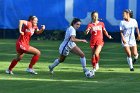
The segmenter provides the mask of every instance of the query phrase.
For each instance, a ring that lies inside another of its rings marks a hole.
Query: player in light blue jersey
[[[135,36],[135,30],[137,33],[137,40],[140,40],[140,35],[138,27],[138,24],[136,20],[134,19],[133,18],[133,13],[130,9],[126,9],[125,11],[124,9],[123,16],[124,21],[123,19],[120,23],[120,31],[121,35],[122,45],[123,46],[125,51],[127,55],[127,61],[130,67],[130,71],[134,71],[134,69],[133,64],[137,61],[138,57],[139,54],[138,54],[136,41]],[[132,60],[131,53],[134,57],[133,63]]]
[[[76,30],[80,27],[81,23],[80,19],[76,18],[75,17],[71,23],[71,26],[68,27],[65,34],[65,37],[59,48],[59,52],[60,54],[59,58],[55,59],[53,63],[54,64],[49,65],[49,69],[51,74],[53,74],[53,69],[58,65],[60,64],[58,63],[62,63],[69,54],[69,52],[70,52],[79,56],[80,58],[81,63],[83,68],[84,73],[85,72],[87,71],[86,66],[86,60],[85,55],[82,51],[76,44],[76,42],[82,42],[86,43],[88,42],[84,39],[77,39],[76,36]]]

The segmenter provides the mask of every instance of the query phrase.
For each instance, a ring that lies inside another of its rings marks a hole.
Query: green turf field
[[[48,65],[52,63],[55,58],[58,57],[58,50],[59,44],[62,42],[58,41],[31,41],[31,45],[37,48],[41,51],[42,54],[39,61],[38,62],[35,66],[35,70],[40,74],[36,75],[32,75],[28,73],[25,72],[26,68],[27,68],[31,58],[31,55],[26,54],[23,58],[17,65],[13,70],[14,74],[15,75],[11,75],[5,74],[5,71],[9,65],[12,59],[16,56],[15,47],[15,40],[5,40],[1,39],[0,42],[0,93],[140,93],[140,65],[139,63],[134,65],[135,71],[130,73],[129,69],[123,49],[120,43],[110,43],[106,42],[104,47],[101,53],[100,65],[100,69],[96,72],[96,74],[95,78],[89,79],[85,78],[84,74],[82,71],[81,65],[78,56],[70,54],[68,58],[67,58],[65,62],[56,67],[55,72],[53,76],[50,75],[48,71]],[[89,46],[89,44],[79,43],[78,44],[84,52],[87,58],[87,64],[88,68],[91,68],[90,59],[91,52]]]

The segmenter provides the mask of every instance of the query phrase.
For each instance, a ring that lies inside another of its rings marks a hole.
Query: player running
[[[79,28],[81,23],[80,19],[76,18],[75,17],[71,23],[71,26],[67,28],[65,35],[65,37],[59,48],[59,52],[60,54],[59,58],[55,59],[53,64],[51,65],[49,65],[49,69],[51,74],[53,74],[53,69],[58,65],[64,61],[65,59],[69,54],[69,52],[76,54],[76,55],[80,56],[80,60],[83,68],[83,70],[85,73],[87,69],[86,68],[86,60],[85,55],[82,51],[76,44],[75,42],[82,42],[86,43],[88,42],[84,39],[77,39],[76,36],[76,29],[77,29]]]
[[[91,36],[90,41],[90,45],[92,52],[91,62],[93,67],[93,70],[96,71],[99,69],[99,62],[98,64],[100,57],[100,53],[104,44],[103,37],[103,33],[110,39],[112,39],[111,35],[108,35],[108,33],[105,28],[104,23],[99,21],[98,18],[99,20],[98,16],[98,12],[97,11],[93,11],[91,14],[92,22],[88,24],[86,31],[86,34],[89,34],[90,32]]]
[[[31,36],[35,33],[34,32],[37,34],[38,34],[42,33],[45,28],[45,25],[42,25],[42,28],[39,30],[37,26],[38,18],[35,16],[30,16],[28,21],[24,20],[20,20],[19,23],[19,31],[20,35],[16,43],[16,45],[17,57],[14,59],[12,61],[9,67],[6,71],[7,74],[13,74],[12,70],[16,65],[22,58],[25,53],[28,54],[32,54],[33,56],[29,65],[29,66],[26,71],[33,74],[37,74],[38,73],[33,70],[33,65],[35,65],[35,64],[38,60],[40,56],[40,51],[37,49],[29,45],[30,40]]]
[[[135,28],[138,36],[137,39],[138,40],[140,40],[140,35],[137,22],[136,20],[131,17],[133,17],[133,13],[130,9],[126,9],[125,11],[124,9],[123,16],[124,21],[123,19],[120,23],[120,31],[122,43],[122,47],[123,46],[125,51],[127,55],[127,61],[130,67],[130,71],[134,71],[133,64],[136,64],[135,63],[138,58],[138,54],[139,55],[137,50],[137,46],[135,38]],[[134,57],[133,63],[132,62],[131,51],[132,53],[132,54]]]

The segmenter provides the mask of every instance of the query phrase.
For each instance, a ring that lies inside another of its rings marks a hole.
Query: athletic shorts
[[[65,56],[69,55],[70,50],[74,48],[76,45],[74,42],[69,42],[65,44],[64,45],[63,41],[59,48],[59,52],[60,54]]]
[[[16,42],[16,49],[17,53],[26,53],[29,48],[29,45],[25,45],[20,43],[21,42]]]
[[[101,39],[93,39],[95,40],[91,40],[90,43],[90,47],[93,48],[100,45],[103,46],[104,45],[104,41]]]
[[[127,46],[131,47],[136,46],[136,41],[135,40],[131,41],[133,40],[129,41],[127,41],[125,45],[122,41],[122,45],[123,47]]]

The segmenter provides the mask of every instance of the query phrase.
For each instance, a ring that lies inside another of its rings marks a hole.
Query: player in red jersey
[[[90,41],[90,46],[92,50],[92,56],[91,60],[94,72],[95,71],[99,69],[99,64],[98,64],[100,57],[99,55],[104,44],[103,37],[103,33],[110,39],[112,39],[111,35],[108,35],[108,32],[106,30],[103,22],[98,21],[99,17],[98,19],[98,13],[99,12],[95,11],[91,13],[92,22],[88,24],[86,31],[86,33],[87,35],[90,31],[91,36]]]
[[[22,58],[25,53],[28,54],[32,54],[33,56],[29,65],[29,66],[26,71],[33,74],[37,74],[38,73],[33,70],[33,65],[35,65],[35,64],[38,60],[40,56],[40,51],[37,49],[29,45],[30,40],[31,36],[35,33],[34,32],[37,34],[39,34],[43,32],[45,28],[45,25],[42,25],[42,28],[39,30],[37,26],[38,18],[35,16],[30,16],[28,21],[24,20],[20,20],[19,23],[19,29],[20,35],[16,43],[16,45],[17,57],[13,59],[9,67],[6,71],[7,74],[13,74],[12,70],[16,65]]]

